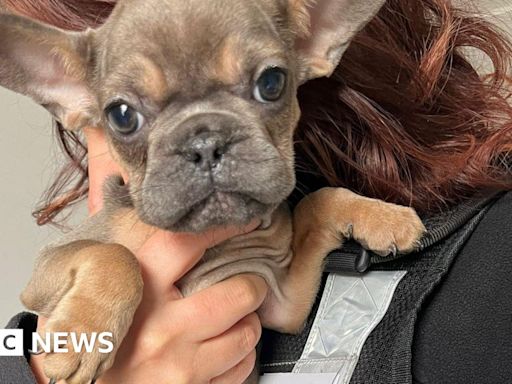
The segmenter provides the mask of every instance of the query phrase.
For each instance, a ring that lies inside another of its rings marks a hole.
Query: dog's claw
[[[353,237],[353,231],[354,229],[353,224],[349,224],[346,231],[346,237],[350,239],[351,238]]]
[[[36,349],[36,351],[29,349],[28,352],[29,354],[34,356],[36,355],[40,355],[44,353],[46,353],[42,349],[38,351]]]
[[[390,248],[390,255],[393,255],[393,257],[396,257],[397,253],[398,253],[397,246],[395,243],[393,243]]]

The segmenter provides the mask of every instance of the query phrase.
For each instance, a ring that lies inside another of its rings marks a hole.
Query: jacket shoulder
[[[494,202],[462,249],[444,280],[426,304],[419,317],[415,334],[413,370],[415,378],[422,383],[432,383],[449,382],[454,384],[471,382],[486,383],[507,382],[512,375],[512,367],[509,357],[512,353],[512,278],[512,192],[508,192]]]

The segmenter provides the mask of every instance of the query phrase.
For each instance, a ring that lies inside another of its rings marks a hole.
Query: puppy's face
[[[95,81],[103,122],[116,157],[129,174],[129,185],[133,200],[142,219],[153,225],[170,230],[201,231],[213,225],[248,223],[250,219],[267,214],[286,198],[294,187],[293,132],[299,115],[295,96],[297,87],[297,61],[293,49],[293,38],[289,31],[278,23],[280,13],[276,5],[249,1],[191,0],[127,1],[95,35],[101,59]],[[140,4],[137,12],[133,12],[132,4]]]
[[[317,2],[302,0],[262,0],[250,1],[228,0],[121,0],[106,24],[98,30],[79,34],[70,34],[12,16],[2,16],[0,23],[0,83],[10,88],[30,95],[49,108],[67,129],[75,129],[92,124],[104,127],[114,156],[128,174],[130,194],[140,216],[145,222],[168,230],[201,231],[215,225],[240,224],[268,214],[287,197],[294,187],[293,132],[299,117],[296,93],[299,84],[312,78],[330,74],[338,62],[350,39],[379,8],[383,1],[326,0]],[[34,67],[34,59],[47,61],[47,66],[37,71]]]

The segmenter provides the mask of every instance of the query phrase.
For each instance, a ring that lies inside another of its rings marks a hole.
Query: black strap
[[[325,262],[324,271],[328,273],[365,273],[371,265],[372,254],[373,253],[361,247],[356,241],[348,241],[343,247],[330,253],[327,257]]]

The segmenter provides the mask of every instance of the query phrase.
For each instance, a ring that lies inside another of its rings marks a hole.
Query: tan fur
[[[222,44],[218,54],[218,61],[213,70],[213,77],[218,79],[221,83],[234,85],[239,82],[242,74],[241,62],[239,57],[240,51],[238,48],[239,42],[237,38],[233,37],[227,37]]]
[[[310,29],[311,25],[311,20],[310,16],[309,9],[312,5],[314,1],[310,0],[288,0],[288,8],[289,16],[291,20],[292,29],[298,37],[302,38],[306,38],[311,33]]]
[[[52,50],[52,55],[54,55],[57,60],[61,61],[64,68],[64,72],[69,76],[76,79],[78,81],[84,81],[87,76],[87,69],[84,65],[82,58],[75,52],[74,53],[74,48],[69,46],[69,42],[63,42],[61,46],[55,47]]]
[[[64,115],[62,122],[63,126],[70,126],[77,127],[77,129],[85,128],[89,122],[89,118],[87,118],[84,112],[80,111],[81,112],[74,111]]]
[[[43,332],[76,332],[80,333],[103,332],[113,332],[114,352],[109,354],[93,353],[76,353],[72,352],[46,355],[44,369],[45,376],[59,379],[68,377],[67,384],[78,384],[86,382],[89,371],[77,369],[79,365],[96,370],[97,366],[108,367],[112,365],[115,354],[131,323],[133,315],[141,300],[143,284],[137,259],[127,248],[117,244],[104,244],[93,241],[78,241],[52,250],[52,264],[39,264],[29,284],[23,292],[21,299],[25,306],[49,318]]]
[[[294,257],[284,284],[284,293],[287,302],[282,303],[281,311],[277,315],[272,325],[284,332],[295,333],[301,329],[309,312],[319,285],[324,256],[341,246],[346,238],[354,238],[366,248],[384,256],[394,252],[407,253],[417,248],[419,239],[424,235],[425,228],[413,209],[392,204],[360,196],[346,189],[340,188],[325,188],[304,198],[297,207],[294,213],[294,236],[293,243]]]
[[[161,103],[165,101],[169,94],[168,82],[165,75],[160,67],[148,58],[141,56],[138,59],[138,64],[141,69],[141,80],[140,80],[143,93],[157,103]]]

